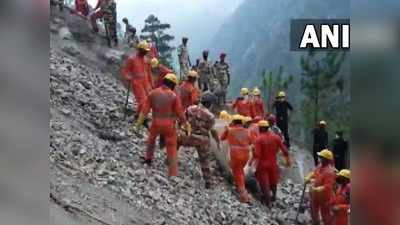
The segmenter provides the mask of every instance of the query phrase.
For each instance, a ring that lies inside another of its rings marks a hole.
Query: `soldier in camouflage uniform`
[[[97,25],[97,19],[103,18],[105,23],[108,28],[108,32],[109,38],[113,41],[115,45],[118,45],[117,31],[116,27],[117,23],[116,18],[117,20],[116,9],[116,2],[113,0],[99,0],[98,3],[95,8],[93,13],[90,15],[90,19],[92,26],[94,32],[96,33],[100,30],[99,29]]]
[[[208,60],[209,51],[205,50],[204,52],[203,50],[203,60],[201,60],[198,67],[199,79],[199,88],[203,91],[205,91],[210,90],[211,92],[215,91],[213,89],[213,87],[215,75],[214,67],[211,61]]]
[[[132,26],[129,22],[127,18],[123,18],[123,22],[125,25],[125,33],[124,37],[126,41],[128,46],[131,47],[135,47],[139,42],[139,40],[137,36],[136,35],[136,28]]]
[[[183,37],[182,39],[182,43],[177,49],[178,53],[178,57],[180,66],[180,80],[186,80],[188,74],[191,66],[191,62],[190,59],[187,45],[188,39],[187,37]]]
[[[207,189],[211,188],[212,180],[212,176],[210,167],[209,163],[210,155],[210,134],[214,138],[218,145],[218,148],[220,148],[220,143],[217,131],[213,128],[215,123],[215,117],[209,110],[215,100],[214,96],[210,92],[206,92],[201,96],[200,104],[191,106],[187,109],[186,114],[188,120],[191,125],[192,131],[190,137],[185,134],[180,134],[178,138],[178,146],[195,147],[198,154],[203,177]]]
[[[228,87],[230,83],[230,79],[229,64],[225,62],[226,55],[225,53],[221,53],[220,57],[220,61],[219,61],[214,65],[216,73],[216,78],[219,82],[221,86],[221,93],[218,95],[219,97],[218,101],[220,105],[224,105],[226,102],[226,96]]]

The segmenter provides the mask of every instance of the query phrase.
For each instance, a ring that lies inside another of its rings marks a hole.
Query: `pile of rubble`
[[[212,164],[215,181],[214,187],[209,190],[204,188],[197,156],[193,149],[182,149],[179,153],[180,164],[179,179],[169,180],[166,175],[165,155],[164,150],[157,149],[155,161],[151,168],[142,164],[145,145],[146,132],[132,133],[128,130],[133,121],[132,117],[124,118],[123,108],[127,91],[118,80],[109,73],[102,71],[95,66],[81,64],[81,61],[60,49],[54,48],[50,52],[50,167],[54,175],[51,181],[51,195],[62,196],[63,187],[66,186],[66,177],[71,177],[75,193],[82,192],[85,187],[79,183],[86,183],[99,190],[107,190],[132,207],[158,213],[149,219],[148,224],[276,224],[292,224],[289,218],[295,217],[295,208],[300,198],[302,187],[287,180],[280,187],[277,201],[272,209],[268,209],[256,200],[251,205],[241,204],[231,185],[222,177],[215,159]],[[80,197],[74,200],[78,205],[85,206],[86,211],[101,215],[99,206],[87,204],[88,198]],[[308,224],[309,218],[307,214],[301,214],[300,221],[304,224]],[[129,107],[134,107],[131,100]],[[86,53],[80,52],[80,57]]]

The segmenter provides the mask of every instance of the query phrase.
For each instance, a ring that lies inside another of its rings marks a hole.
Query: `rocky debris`
[[[145,147],[146,132],[143,130],[133,133],[129,131],[133,121],[133,117],[124,118],[123,108],[125,100],[126,91],[122,84],[109,73],[102,71],[95,64],[84,64],[97,59],[82,60],[86,53],[82,50],[78,59],[65,48],[59,49],[55,47],[50,52],[50,139],[49,154],[51,173],[55,174],[50,181],[52,194],[58,198],[66,205],[71,204],[95,217],[112,214],[115,218],[110,218],[110,224],[205,224],[286,224],[289,211],[294,210],[301,193],[301,186],[288,180],[281,184],[277,201],[272,209],[268,209],[256,200],[250,205],[240,203],[232,185],[225,182],[217,168],[216,158],[212,158],[212,170],[216,180],[211,190],[205,189],[196,153],[191,149],[180,149],[179,154],[179,178],[169,179],[166,175],[166,161],[165,150],[156,149],[154,164],[150,167],[142,164]],[[112,200],[108,196],[117,197],[127,205],[143,213],[131,214],[135,217],[126,218],[126,214],[111,213],[111,207],[118,211],[119,206],[110,206]],[[118,59],[119,52],[109,51],[109,59]],[[102,204],[93,203],[94,199],[102,200]],[[308,218],[303,216],[304,224],[308,224]],[[130,102],[129,108],[134,108],[134,103]],[[109,195],[101,195],[104,190]]]
[[[72,40],[73,36],[72,38],[72,34],[67,27],[61,27],[63,28],[59,29],[59,35],[61,39],[68,40]]]

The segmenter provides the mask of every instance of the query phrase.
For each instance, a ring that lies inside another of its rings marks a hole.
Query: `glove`
[[[137,130],[141,128],[144,122],[145,118],[145,116],[141,113],[140,113],[138,118],[134,126],[135,129]]]
[[[187,123],[183,126],[185,126],[185,130],[186,130],[188,136],[191,136],[192,130],[191,124],[189,122],[185,122]]]
[[[285,160],[285,166],[286,168],[290,168],[292,165],[292,163],[290,157],[286,157]]]
[[[310,182],[312,178],[314,173],[312,172],[311,172],[304,178],[305,182],[305,183],[309,183]]]

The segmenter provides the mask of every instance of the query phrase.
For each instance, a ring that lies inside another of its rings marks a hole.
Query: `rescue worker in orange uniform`
[[[310,192],[310,200],[311,214],[313,225],[320,225],[320,215],[324,225],[331,225],[332,221],[331,209],[330,204],[333,199],[333,190],[335,183],[336,176],[335,169],[332,165],[332,161],[334,158],[333,154],[329,149],[325,149],[317,153],[320,163],[317,167],[313,172],[306,176],[305,181],[307,183],[311,183]]]
[[[285,165],[288,169],[291,165],[291,161],[286,147],[283,143],[281,138],[269,130],[269,125],[268,121],[262,120],[258,122],[258,124],[260,133],[255,142],[254,162],[256,169],[255,175],[260,187],[264,197],[264,203],[268,206],[270,206],[271,199],[274,202],[276,198],[277,186],[279,182],[279,167],[277,161],[277,155],[280,149],[285,159]],[[272,190],[272,196],[270,195]]]
[[[263,100],[261,96],[261,92],[257,87],[255,88],[254,89],[252,93],[253,94],[252,105],[252,116],[253,118],[257,116],[264,118],[265,114],[264,104]]]
[[[152,109],[152,123],[149,132],[147,143],[147,148],[145,158],[145,164],[151,165],[154,156],[155,142],[158,136],[162,135],[165,139],[167,151],[168,173],[168,177],[178,176],[177,142],[176,122],[178,118],[181,125],[184,125],[189,134],[191,133],[190,124],[186,122],[186,120],[179,97],[174,92],[175,87],[178,83],[178,80],[175,74],[167,74],[164,79],[163,86],[160,87],[151,91],[135,125],[135,129],[139,129],[142,125],[145,117]]]
[[[138,52],[133,56],[129,57],[126,61],[122,69],[122,74],[124,79],[129,81],[131,86],[132,91],[135,99],[138,106],[137,108],[137,112],[141,112],[142,108],[147,96],[151,89],[151,72],[150,65],[147,61],[145,57],[149,50],[150,50],[147,42],[143,41],[138,44],[137,47]]]
[[[150,50],[149,51],[149,57],[152,58],[158,58],[159,56],[158,50],[155,42],[152,42],[154,41],[150,38],[148,38],[147,41],[149,45]]]
[[[285,142],[285,140],[282,132],[278,126],[276,124],[276,116],[273,114],[269,114],[267,118],[268,123],[269,121],[270,126],[270,130],[277,135],[282,138],[283,142]]]
[[[190,106],[195,104],[199,101],[200,90],[198,90],[195,86],[195,84],[198,78],[199,77],[197,72],[193,70],[189,71],[189,72],[187,76],[187,80],[182,83],[181,84],[177,90],[181,100],[183,108],[186,109]]]
[[[150,62],[151,66],[152,78],[152,87],[155,88],[162,86],[164,77],[168,74],[171,73],[173,73],[173,71],[164,65],[159,63],[159,60],[156,58],[152,58]]]
[[[242,122],[242,115],[234,115],[232,118],[232,122],[230,126],[226,127],[220,138],[223,141],[227,141],[229,145],[230,149],[230,166],[232,171],[234,182],[239,193],[240,197],[240,202],[245,203],[250,203],[251,199],[245,187],[245,176],[244,169],[249,159],[250,151],[250,147],[252,143],[252,138],[250,133],[248,129],[244,128]]]
[[[336,182],[338,186],[333,199],[332,203],[333,221],[332,225],[348,225],[349,220],[350,198],[350,178],[351,174],[350,170],[344,169],[337,174]]]
[[[236,99],[232,106],[235,111],[239,114],[243,116],[247,116],[251,117],[252,115],[252,109],[251,102],[248,95],[249,95],[249,90],[246,88],[242,88],[241,91],[241,96]]]

